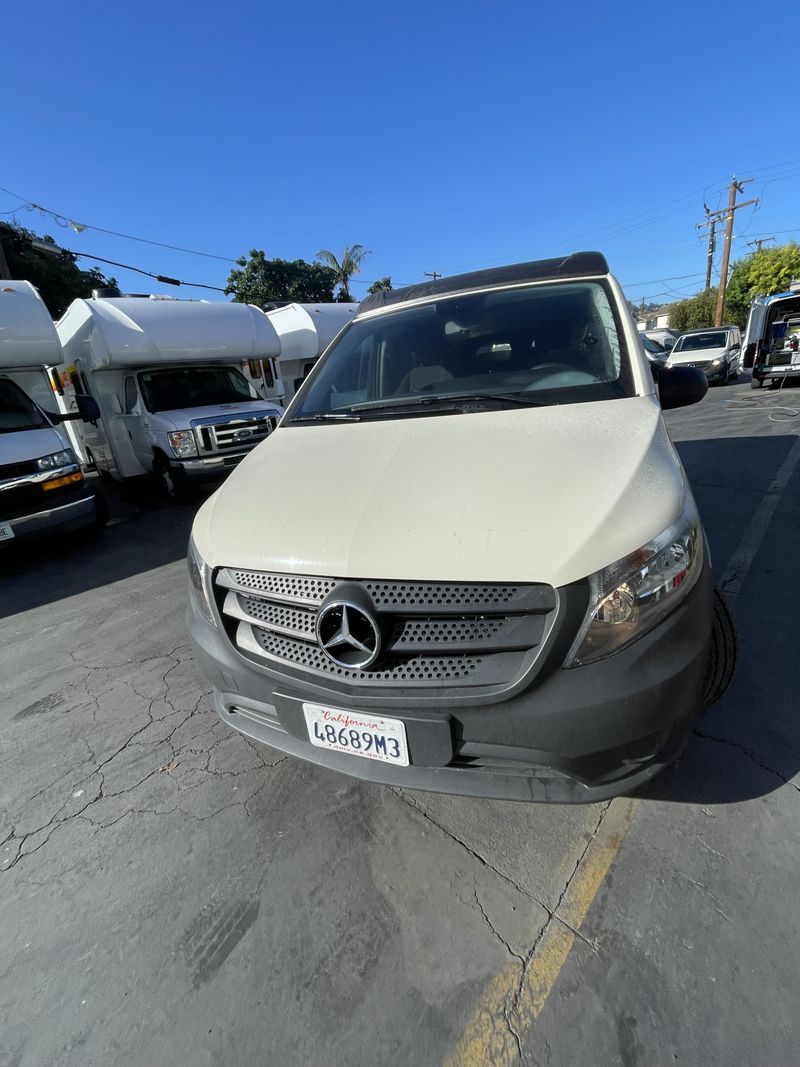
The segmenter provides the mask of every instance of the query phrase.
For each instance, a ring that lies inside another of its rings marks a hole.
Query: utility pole
[[[737,181],[735,175],[729,187],[729,203],[726,209],[713,212],[705,205],[706,218],[704,222],[696,224],[698,230],[709,226],[709,243],[707,257],[706,280],[706,292],[710,289],[714,254],[716,247],[716,227],[724,218],[726,222],[725,236],[717,302],[715,313],[715,326],[723,325],[724,305],[727,285],[734,214],[740,208],[760,203],[757,198],[736,204],[737,193],[741,193],[745,184],[754,179]]]
[[[715,217],[711,217],[710,211],[706,207],[707,217],[706,222],[697,224],[696,227],[701,230],[706,224],[709,228],[709,237],[706,272],[705,290],[710,289],[714,255],[716,247],[716,226],[718,221]]]
[[[760,252],[763,244],[770,241],[776,241],[776,239],[773,235],[765,238],[755,239],[751,242],[747,242],[747,246],[751,247],[755,246],[757,252]]]
[[[432,272],[424,272],[425,276],[432,278],[433,281],[435,281],[442,276],[442,274],[433,270]]]
[[[729,188],[729,200],[727,212],[714,213],[720,216],[724,214],[726,218],[725,238],[715,318],[714,326],[721,326],[723,322],[725,298],[728,278],[728,273],[734,216],[736,210],[752,204],[758,204],[759,200],[755,199],[736,204],[737,193],[741,193],[745,184],[753,179],[737,181],[734,175]]]

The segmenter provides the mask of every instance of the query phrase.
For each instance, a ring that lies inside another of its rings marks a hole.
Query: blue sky
[[[667,300],[696,291],[703,283],[705,252],[694,230],[706,204],[720,208],[730,176],[755,177],[744,198],[762,196],[763,205],[736,213],[734,256],[756,235],[776,234],[780,241],[800,238],[800,145],[785,122],[770,118],[770,106],[788,102],[788,89],[761,75],[800,28],[800,6],[769,2],[584,3],[491,2],[321,3],[138,3],[80,9],[59,0],[44,0],[35,6],[14,4],[3,12],[3,106],[0,112],[0,184],[23,199],[0,191],[0,216],[53,235],[65,246],[179,278],[224,286],[231,264],[87,230],[78,234],[24,207],[32,201],[88,225],[232,258],[259,246],[271,256],[312,259],[319,249],[360,242],[372,250],[354,292],[387,273],[399,284],[422,280],[424,271],[453,272],[595,247],[603,251],[632,299]],[[124,289],[201,296],[202,290],[174,290],[110,266]]]

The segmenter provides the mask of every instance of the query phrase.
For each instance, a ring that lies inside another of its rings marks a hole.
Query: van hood
[[[668,527],[681,512],[686,480],[653,395],[606,402],[353,423],[281,426],[238,466],[196,516],[193,534],[198,551],[209,565],[337,577],[457,581],[529,581],[563,585],[584,577],[628,554]]]
[[[18,463],[42,457],[62,450],[70,446],[56,429],[49,427],[43,427],[37,429],[0,433],[0,465]]]
[[[170,425],[173,430],[186,429],[198,421],[220,421],[257,415],[281,415],[283,409],[268,401],[255,398],[249,401],[165,410],[149,414],[149,418],[160,420]]]

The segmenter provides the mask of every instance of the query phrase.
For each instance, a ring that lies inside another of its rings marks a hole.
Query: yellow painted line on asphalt
[[[518,1060],[518,1047],[512,1031],[522,1040],[530,1031],[543,1008],[569,955],[581,926],[618,853],[636,811],[637,800],[619,799],[612,803],[595,837],[589,846],[525,974],[520,988],[520,963],[510,964],[489,982],[453,1051],[445,1062],[445,1067],[512,1067]]]

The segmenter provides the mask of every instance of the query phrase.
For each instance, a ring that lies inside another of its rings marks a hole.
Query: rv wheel
[[[156,465],[156,474],[159,479],[163,493],[168,499],[176,503],[184,502],[190,498],[190,488],[187,480],[182,471],[172,468],[164,458],[158,458]]]

